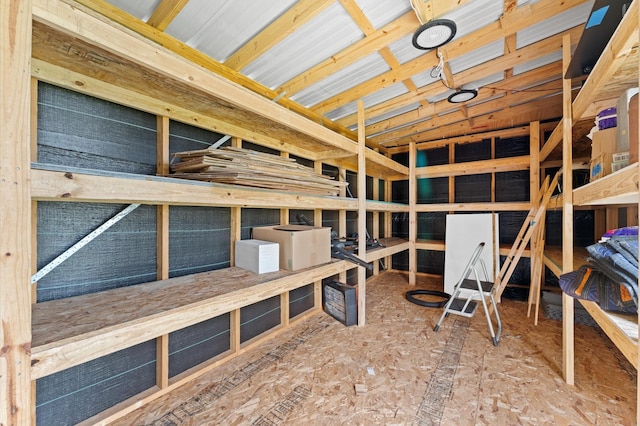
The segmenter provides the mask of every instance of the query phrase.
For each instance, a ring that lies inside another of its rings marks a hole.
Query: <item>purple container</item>
[[[599,130],[602,130],[618,126],[617,125],[617,118],[616,109],[617,108],[614,107],[603,110],[597,114],[597,121]]]

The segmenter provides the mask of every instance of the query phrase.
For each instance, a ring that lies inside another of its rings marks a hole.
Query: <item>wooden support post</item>
[[[618,208],[616,207],[606,207],[605,210],[605,217],[606,215],[605,224],[606,230],[610,230],[613,229],[618,228]],[[597,236],[598,239],[601,236]]]
[[[0,257],[0,324],[0,400],[0,425],[23,425],[32,424],[33,405],[31,374],[31,287],[30,283],[32,240],[30,174],[31,84],[31,49],[32,5],[30,0],[9,0],[0,2],[0,88],[0,213]]]
[[[594,237],[597,241],[607,230],[606,225],[606,217],[604,208],[595,208],[594,211]]]
[[[538,199],[538,193],[540,186],[540,125],[540,121],[530,123],[530,199],[530,203]],[[541,279],[542,272],[539,274],[535,273],[538,263],[542,264],[543,260],[538,254],[537,245],[541,240],[538,238],[532,238],[530,245],[530,283],[531,289],[539,289],[540,282],[534,282]],[[544,237],[544,228],[540,231]],[[542,267],[541,272],[545,269]]]
[[[230,349],[231,353],[237,353],[240,349],[240,330],[241,322],[240,313],[240,309],[236,309],[230,312]]]
[[[638,205],[630,206],[627,211],[627,226],[631,226],[631,222],[636,225],[640,222],[640,218],[638,216],[640,209],[640,199],[638,199]],[[637,375],[636,388],[636,424],[640,424],[640,375]],[[638,359],[635,360],[635,367],[637,371],[640,367],[640,351],[638,351]],[[630,222],[629,210],[635,211],[636,216]],[[638,76],[638,86],[640,86],[640,65],[639,63],[637,72]],[[637,178],[640,178],[640,163],[637,164]],[[640,22],[640,8],[638,8],[638,22]],[[639,133],[636,137],[640,136],[640,126],[636,126]],[[639,116],[635,118],[640,120],[640,110],[638,114]],[[638,138],[638,143],[640,147],[640,138]],[[640,241],[640,234],[639,236],[639,243]],[[640,325],[638,331],[640,332]],[[639,278],[639,284],[640,282],[640,276]]]
[[[169,278],[169,204],[163,204],[157,206],[157,279],[161,280]],[[169,172],[170,157],[169,144],[169,117],[157,116],[157,174],[166,176]]]
[[[449,176],[448,183],[448,195],[449,203],[451,204],[455,203],[455,176],[451,175],[453,176]],[[450,165],[455,163],[455,143],[449,143],[448,145],[449,163]],[[449,213],[453,213],[451,210]]]
[[[416,177],[416,162],[417,154],[416,143],[412,141],[410,144],[409,153],[409,238],[409,263],[408,267],[409,271],[409,285],[416,285],[417,261],[416,243],[417,233],[417,218],[416,203],[417,194],[416,190],[417,186]]]
[[[572,150],[572,112],[571,79],[563,79],[563,167],[563,208],[562,217],[563,241],[562,245],[563,255],[563,274],[573,270],[573,215]],[[565,381],[570,385],[574,385],[574,299],[563,292],[563,373]],[[565,75],[571,59],[571,43],[570,36],[566,35],[563,39],[563,75]]]
[[[290,213],[290,209],[286,208],[282,208],[281,210],[280,208],[280,223],[281,225],[285,225],[290,223],[290,219],[289,217]],[[289,153],[287,152],[281,152],[280,155],[284,158],[289,158]]]
[[[338,238],[346,236],[347,223],[347,219],[346,212],[343,208],[338,211]],[[346,181],[346,169],[342,168],[338,168],[338,181]],[[347,280],[347,271],[339,273],[339,280],[345,284]],[[346,197],[346,187],[340,187],[340,197]]]
[[[280,319],[281,326],[287,327],[290,322],[289,315],[290,317],[289,302],[289,293],[290,292],[286,291],[280,294],[281,316],[281,321]]]
[[[627,214],[626,222],[626,226],[637,226],[638,224],[638,213],[639,211],[638,206],[628,206],[626,210],[626,216]]]
[[[32,77],[31,82],[31,114],[30,121],[31,127],[30,141],[31,143],[30,152],[32,162],[38,162],[37,124],[38,108],[38,80]],[[38,270],[37,263],[37,233],[38,211],[38,201],[31,201],[31,206],[32,210],[31,217],[31,252],[32,256],[31,263],[31,275],[35,274]],[[37,288],[38,282],[31,284],[31,300],[33,304],[37,303]],[[32,401],[36,401],[36,381],[31,381],[31,393]],[[36,415],[35,404],[32,404],[31,411],[32,424],[36,424]]]
[[[372,230],[371,237],[375,239],[380,238],[380,227],[379,225],[380,215],[378,211],[374,211],[372,214]],[[372,182],[373,188],[373,199],[377,201],[379,200],[380,193],[379,188],[379,179],[374,177]],[[377,276],[380,272],[379,261],[375,261],[373,264],[373,274]]]
[[[322,226],[322,209],[314,209],[314,226]],[[322,174],[322,163],[321,161],[317,161],[315,162],[314,163],[314,171],[318,174]]]
[[[235,266],[235,242],[241,239],[241,232],[242,228],[241,219],[241,207],[230,207],[230,266]],[[231,137],[231,146],[235,148],[242,148],[242,139],[235,137]]]
[[[32,77],[31,82],[31,101],[30,108],[31,112],[30,123],[30,153],[32,162],[38,162],[38,156],[37,129],[38,105],[38,80]],[[32,265],[31,274],[35,274],[37,271],[37,243],[38,201],[32,201],[31,204],[32,211],[31,218],[31,239]],[[33,283],[31,289],[32,303],[37,303],[37,283]]]
[[[496,180],[495,171],[492,171],[491,174],[491,202],[494,203],[496,199],[495,196]],[[495,161],[495,137],[491,137],[491,159]]]
[[[392,235],[393,227],[393,217],[391,212],[384,212],[384,237],[389,239]],[[392,198],[392,184],[389,180],[385,180],[384,185],[384,201],[391,202]],[[392,257],[388,255],[385,259],[385,265],[387,270],[392,269]]]
[[[157,280],[169,279],[169,204],[162,204],[157,206],[157,220],[156,224],[157,236]],[[169,118],[164,116],[157,116],[157,174],[166,176],[169,172],[170,157],[169,142]],[[166,334],[156,338],[156,384],[161,390],[169,386],[169,336]]]
[[[317,309],[321,309],[322,307],[322,281],[315,281],[314,284],[314,308]]]
[[[365,142],[365,125],[364,104],[362,100],[358,100],[358,173],[357,177],[358,181],[357,185],[358,209],[358,255],[363,261],[366,257],[366,170],[365,153],[366,149]],[[365,326],[366,310],[366,269],[359,265],[358,270],[358,326]]]

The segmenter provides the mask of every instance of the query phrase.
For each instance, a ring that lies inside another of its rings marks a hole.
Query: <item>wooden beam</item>
[[[8,0],[0,2],[0,85],[0,179],[0,257],[0,324],[0,412],[0,425],[26,425],[32,422],[33,399],[30,369],[31,361],[31,289],[30,282],[32,243],[31,202],[29,180],[30,158],[31,98],[31,81],[30,70],[32,15],[31,0]]]
[[[419,204],[416,207],[416,212],[437,212],[460,211],[468,211],[472,212],[485,211],[489,212],[500,211],[528,211],[531,206],[529,202],[512,202],[480,203],[441,203]]]
[[[162,0],[160,4],[155,9],[151,16],[147,21],[147,24],[161,31],[164,31],[186,5],[190,0]]]
[[[529,126],[521,126],[511,128],[485,132],[475,133],[472,135],[466,135],[417,143],[416,145],[418,150],[426,150],[436,148],[447,147],[452,143],[459,144],[463,144],[476,142],[493,137],[507,138],[521,136],[529,134]],[[387,154],[391,155],[404,152],[408,152],[408,145],[403,146],[393,147],[387,149]]]
[[[416,285],[417,263],[417,253],[416,249],[417,231],[417,176],[416,172],[417,158],[417,151],[415,143],[411,143],[409,153],[409,199],[409,266],[409,285]]]
[[[321,102],[311,107],[312,111],[321,114],[334,109],[341,105],[371,93],[372,89],[378,90],[410,77],[424,70],[424,63],[438,64],[438,59],[435,52],[430,52],[406,63],[401,68],[384,73]],[[511,67],[522,62],[523,57],[530,59],[548,54],[548,52],[560,49],[562,33],[520,49],[513,54],[498,58],[473,68],[473,71],[467,71],[460,73],[456,76],[457,84],[463,85]],[[484,42],[478,46],[477,31],[460,39],[464,39],[467,44],[457,50],[449,45],[442,48],[449,58],[453,59],[460,56],[462,52],[467,53],[488,43],[495,41],[505,34],[501,31],[487,32],[492,23],[481,30],[484,34],[480,38]],[[376,117],[379,113],[369,108],[366,111],[368,117]],[[579,26],[567,31],[574,33],[581,34],[583,26]],[[473,44],[473,49],[467,50]],[[560,8],[555,1],[556,8]],[[450,44],[456,44],[455,40]],[[424,96],[423,92],[418,96]]]
[[[411,11],[374,32],[327,59],[310,68],[303,73],[293,78],[276,89],[279,92],[285,92],[289,96],[297,93],[304,89],[362,58],[379,50],[396,40],[412,32],[419,24],[414,13]]]
[[[474,116],[474,123],[471,129],[465,119],[452,123],[447,124],[443,123],[441,127],[431,129],[409,136],[394,141],[395,144],[406,144],[411,141],[419,142],[436,139],[445,135],[452,137],[465,135],[471,132],[485,132],[517,126],[533,121],[538,121],[550,119],[554,119],[561,116],[561,103],[558,95],[525,104],[505,108],[499,111],[495,111],[479,116]]]
[[[358,142],[359,146],[358,163],[357,188],[358,214],[358,234],[360,237],[358,240],[358,255],[362,260],[366,260],[366,237],[367,233],[366,222],[366,198],[367,194],[366,187],[365,137],[365,126],[364,103],[360,99],[357,104],[358,108]],[[358,302],[358,325],[363,327],[366,323],[366,270],[361,265],[358,269],[358,284],[357,288]]]
[[[334,3],[334,0],[300,0],[294,5],[281,15],[259,33],[250,40],[249,40],[224,62],[224,65],[235,71],[240,71],[247,65],[256,59],[269,49],[293,33],[329,6]]]
[[[77,0],[78,3],[135,32],[193,63],[198,65],[252,91],[271,100],[279,96],[278,92],[260,84],[222,64],[203,53],[141,21],[104,0]],[[356,141],[356,135],[351,131],[341,126],[334,124],[332,120],[314,114],[308,109],[286,97],[283,97],[277,102],[288,109],[308,118],[313,121],[319,123],[323,126],[351,139]],[[43,0],[35,0],[34,4],[38,2]],[[53,10],[55,6],[49,6]]]
[[[571,272],[573,268],[573,196],[571,188],[573,188],[572,177],[572,129],[573,121],[571,99],[571,79],[563,79],[563,99],[562,103],[563,109],[562,131],[563,147],[563,165],[562,186],[569,189],[564,191],[563,196],[562,226],[563,232],[562,250],[563,254],[563,273]],[[566,382],[570,385],[574,385],[574,299],[563,292],[563,311],[562,315],[563,321],[563,375]],[[565,74],[571,59],[571,37],[567,34],[563,40],[563,75]]]
[[[535,99],[531,92],[524,91],[518,93],[520,98],[509,99],[509,103],[505,103],[503,98],[491,101],[491,98],[525,87],[529,90],[534,90],[539,97],[543,94],[537,90],[546,90],[550,93],[561,90],[561,62],[559,61],[538,68],[503,80],[495,85],[497,89],[484,89],[479,92],[478,101],[493,102],[493,109],[510,104]],[[439,114],[451,111],[452,105],[445,100],[416,109],[367,126],[367,133],[374,137],[377,133],[382,132],[414,122],[427,119]],[[531,87],[541,81],[547,81],[540,87]],[[433,87],[434,92],[442,89],[439,87]],[[550,79],[556,79],[555,83],[549,83]],[[398,107],[403,106],[399,103]]]
[[[530,158],[527,154],[526,156],[511,157],[489,160],[474,161],[468,162],[416,168],[416,178],[433,178],[451,176],[456,176],[489,173],[525,170],[530,167]]]

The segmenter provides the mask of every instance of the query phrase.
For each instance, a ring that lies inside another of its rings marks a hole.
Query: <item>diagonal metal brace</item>
[[[118,222],[138,207],[141,205],[139,204],[132,204],[108,220],[65,251],[37,272],[31,277],[31,284],[35,283],[41,279],[87,244]]]

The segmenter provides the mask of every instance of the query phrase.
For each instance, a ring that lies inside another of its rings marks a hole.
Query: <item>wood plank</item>
[[[300,0],[263,29],[251,39],[246,41],[241,47],[224,62],[224,65],[236,71],[240,71],[247,65],[256,59],[269,49],[292,34],[332,4],[334,0]]]
[[[592,301],[578,299],[581,304],[589,313],[615,345],[636,369],[638,369],[638,319],[637,315],[632,315],[603,311],[598,304]]]
[[[234,310],[283,293],[331,275],[337,274],[350,268],[346,261],[333,261],[326,264],[294,272],[281,270],[277,272],[259,275],[236,267],[175,278],[111,290],[99,293],[40,303],[33,307],[33,344],[31,378],[36,379],[183,328]],[[143,306],[131,301],[145,299]]]
[[[31,342],[31,289],[30,282],[32,243],[31,203],[29,179],[30,156],[31,96],[30,60],[32,15],[31,1],[8,0],[0,3],[0,84],[0,178],[0,249],[2,259],[0,263],[0,349],[0,425],[24,425],[31,424],[35,401],[33,397],[29,370]]]
[[[574,190],[573,195],[575,205],[594,205],[617,204],[629,204],[638,202],[638,177],[636,171],[637,167],[636,163],[597,180]]]
[[[396,237],[392,237],[388,238],[381,238],[378,240],[384,247],[373,248],[366,251],[366,256],[365,261],[368,263],[377,261],[379,259],[396,254],[409,249],[409,244],[408,240],[402,238]]]
[[[581,90],[572,103],[572,114],[577,119],[581,118],[592,102],[598,99],[609,99],[618,97],[624,90],[638,85],[638,54],[637,50],[638,44],[638,2],[632,2],[617,29],[612,36]]]
[[[429,166],[416,168],[416,178],[433,178],[451,176],[457,176],[490,173],[512,171],[528,170],[530,167],[530,155],[522,156],[467,162],[434,166]]]
[[[495,203],[446,203],[420,204],[416,205],[416,212],[436,212],[459,211],[528,211],[531,207],[530,202],[497,202]]]
[[[571,80],[563,78],[563,97],[562,104],[563,108],[562,135],[563,169],[562,184],[563,188],[573,188],[572,179],[572,129],[573,121],[571,99]],[[562,311],[563,325],[563,375],[567,384],[574,385],[574,302],[571,297],[563,293],[563,307]],[[562,251],[563,255],[563,273],[572,271],[573,251],[573,204],[572,191],[564,191],[563,196],[562,225],[563,235]],[[565,75],[571,59],[571,35],[566,35],[563,40],[563,75]]]
[[[67,201],[90,202],[160,204],[202,206],[251,207],[314,209],[312,208],[356,210],[357,201],[353,199],[329,196],[312,196],[278,191],[278,196],[274,197],[274,191],[211,183],[182,180],[150,176],[119,174],[92,174],[73,171],[56,171],[32,169],[32,197],[39,201]]]
[[[104,0],[77,0],[77,2],[117,23],[154,42],[168,49],[175,54],[183,57],[190,61],[235,83],[269,99],[274,99],[279,96],[279,93],[214,60],[209,56],[139,20]],[[356,139],[354,132],[337,125],[333,121],[311,113],[308,109],[284,96],[277,101],[286,108],[299,114],[321,125],[353,140]]]
[[[252,92],[248,91],[168,50],[139,37],[124,32],[110,22],[91,16],[88,12],[64,3],[59,0],[35,0],[33,10],[34,18],[45,27],[53,28],[73,38],[82,33],[82,38],[75,43],[74,48],[88,42],[94,48],[103,49],[103,59],[107,60],[110,54],[118,58],[119,64],[131,63],[130,71],[137,69],[150,73],[157,73],[159,81],[165,88],[169,82],[184,85],[192,99],[195,93],[202,93],[214,100],[224,100],[234,107],[234,114],[243,111],[255,115],[256,119],[266,119],[286,129],[293,129],[306,135],[310,139],[339,148],[356,155],[357,149],[355,142],[327,128]],[[140,78],[138,83],[132,83],[136,87],[148,82],[148,78]],[[68,62],[69,68],[83,66],[78,62]],[[120,74],[119,78],[124,79],[131,76]],[[44,56],[48,54],[44,49],[39,52]],[[64,57],[68,61],[72,58]]]
[[[180,12],[189,1],[190,0],[162,0],[158,6],[155,9],[147,21],[147,24],[161,31],[164,31]]]
[[[363,260],[366,259],[366,250],[367,220],[366,210],[367,188],[365,153],[365,125],[364,104],[362,100],[358,100],[357,104],[358,112],[358,147],[359,145],[358,160],[357,189],[358,212],[357,230],[360,237],[358,240],[358,257]],[[366,323],[366,270],[361,265],[358,269],[357,293],[358,319],[358,326],[364,326]]]
[[[561,77],[561,63],[559,61],[500,81],[499,85],[506,89],[492,88],[487,88],[480,91],[474,103],[483,104],[477,108],[471,107],[471,115],[478,115],[480,110],[489,111],[498,109],[507,105],[539,98],[541,94],[538,90],[546,90],[550,93],[557,92],[560,85],[559,81]],[[367,126],[367,133],[374,136],[379,133],[420,120],[424,120],[436,115],[451,111],[452,107],[450,103],[443,101],[416,109]],[[530,87],[548,79],[553,81],[537,86],[534,93],[524,91],[514,94],[507,100],[502,96],[518,88]],[[433,93],[442,89],[434,85]],[[432,95],[429,90],[425,97]],[[348,124],[348,119],[343,122]],[[491,98],[499,98],[494,100]]]
[[[409,285],[416,285],[417,261],[416,242],[418,234],[417,223],[417,150],[416,145],[413,141],[409,146],[409,180],[408,184],[409,212],[409,225],[408,229],[409,235],[409,263],[408,267],[409,271]]]

